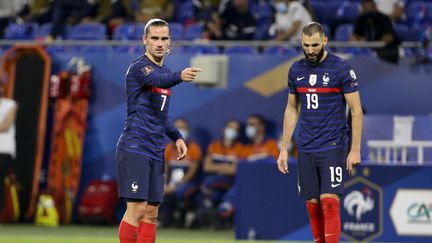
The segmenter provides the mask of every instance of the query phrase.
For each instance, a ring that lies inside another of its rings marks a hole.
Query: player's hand
[[[194,80],[195,80],[196,77],[198,73],[204,71],[200,68],[192,67],[190,67],[185,69],[181,72],[181,79],[184,81],[190,82]]]
[[[361,159],[360,152],[358,151],[350,151],[347,158],[347,165],[346,163],[347,168],[346,168],[349,172],[350,173],[352,172],[353,168],[361,163]]]
[[[186,145],[183,139],[178,139],[175,143],[178,154],[177,160],[179,160],[183,159],[186,155],[188,150]]]
[[[277,162],[278,168],[281,173],[285,174],[289,173],[288,166],[288,152],[286,151],[280,151],[280,153]]]

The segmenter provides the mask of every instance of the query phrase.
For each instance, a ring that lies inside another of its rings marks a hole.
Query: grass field
[[[23,224],[9,224],[5,225],[0,225],[0,242],[3,243],[118,243],[116,226],[62,226],[54,228],[36,226]],[[208,230],[193,230],[171,229],[158,229],[157,243],[228,243],[243,242],[234,240],[234,232],[231,230],[220,231]],[[281,243],[281,241],[259,241],[259,243]]]

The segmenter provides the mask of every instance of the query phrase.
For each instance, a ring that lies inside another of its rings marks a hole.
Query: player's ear
[[[325,35],[324,34],[323,41],[324,45],[327,45],[328,41],[328,37]]]
[[[142,36],[142,40],[144,45],[147,45],[146,35],[144,33]]]

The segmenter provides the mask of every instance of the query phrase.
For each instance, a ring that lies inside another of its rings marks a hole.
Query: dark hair
[[[147,35],[149,31],[149,27],[152,26],[165,26],[169,27],[168,23],[164,20],[160,19],[150,19],[146,24],[144,28],[144,35]]]
[[[324,30],[321,24],[317,22],[310,22],[309,24],[305,25],[302,29],[302,34],[303,34],[307,36],[311,36],[317,33],[319,33],[319,34],[321,37],[324,36]]]
[[[267,123],[267,121],[262,115],[258,114],[253,114],[249,115],[248,119],[252,118],[257,119],[259,123],[265,127],[266,127]]]

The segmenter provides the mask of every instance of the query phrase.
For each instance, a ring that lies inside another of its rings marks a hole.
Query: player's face
[[[149,26],[148,33],[144,36],[143,41],[143,42],[146,47],[146,52],[147,52],[154,57],[159,58],[160,58],[164,57],[166,53],[167,53],[169,48],[170,42],[169,28],[166,26]]]
[[[320,36],[318,32],[315,35],[309,36],[302,34],[302,45],[305,56],[307,60],[314,64],[318,64],[320,62],[324,55],[325,50],[325,46],[327,43],[327,37],[325,36]]]

